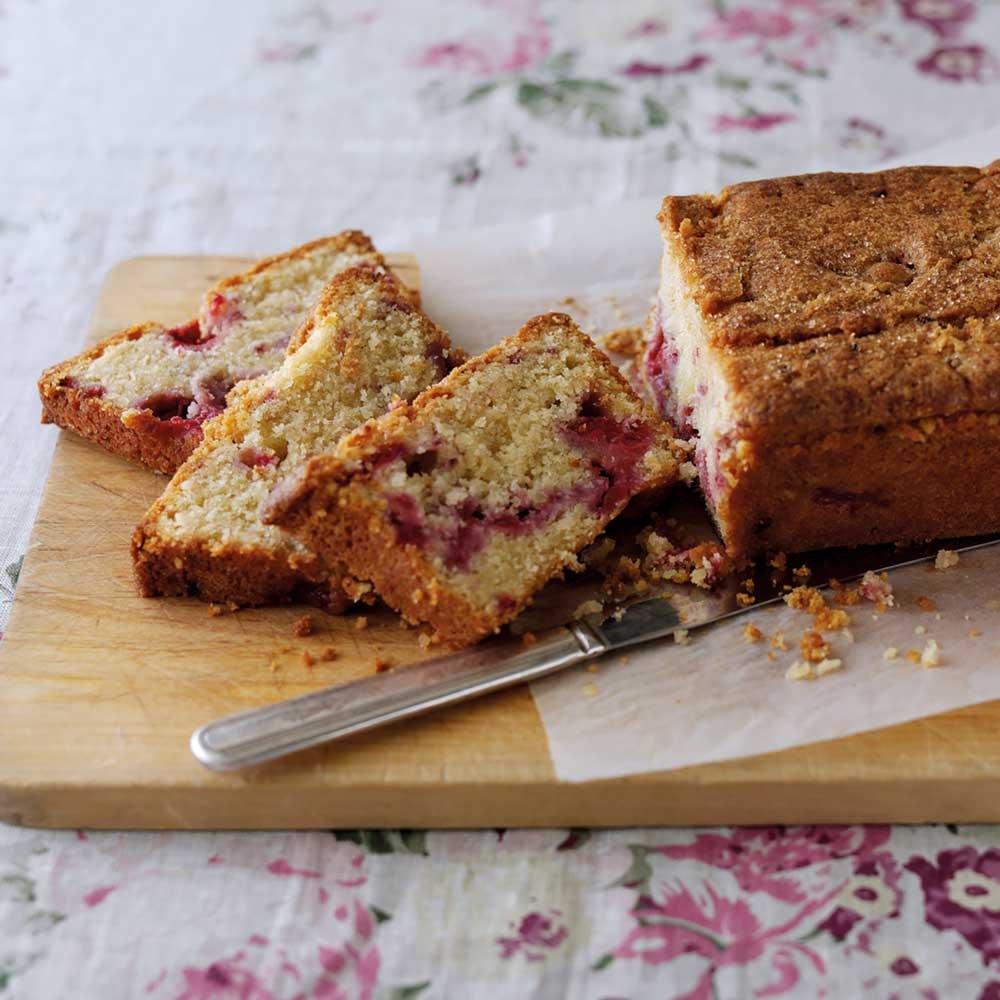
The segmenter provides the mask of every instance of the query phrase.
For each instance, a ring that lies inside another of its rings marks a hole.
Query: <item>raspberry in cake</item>
[[[246,605],[275,603],[295,596],[316,601],[335,611],[347,603],[339,572],[322,566],[317,558],[293,537],[261,522],[258,509],[274,484],[305,457],[332,448],[343,435],[371,417],[414,397],[465,358],[449,344],[448,337],[415,306],[408,292],[389,274],[364,264],[341,272],[325,287],[311,315],[293,338],[286,360],[271,374],[235,387],[223,415],[206,426],[204,440],[179,470],[133,536],[133,560],[140,591],[146,596],[195,594],[209,601]],[[371,589],[345,581],[352,598]]]
[[[674,482],[680,458],[670,429],[634,392],[605,355],[563,314],[535,317],[516,335],[454,371],[443,382],[354,432],[333,453],[312,458],[273,491],[266,519],[283,526],[331,563],[343,561],[355,577],[372,583],[380,596],[412,623],[428,622],[443,641],[455,647],[475,642],[514,617],[546,581],[575,562],[577,554],[637,495]]]
[[[658,302],[650,321],[642,374],[661,412],[693,443],[701,486],[730,554],[739,561],[764,550],[802,551],[822,547],[979,534],[1000,528],[1000,319],[1000,167],[913,167],[868,174],[818,174],[746,183],[727,188],[717,196],[667,197],[659,216],[665,246]]]
[[[239,382],[270,372],[283,361],[291,335],[302,323],[326,282],[337,272],[361,263],[384,267],[384,260],[364,233],[351,231],[304,245],[286,253],[263,260],[246,272],[225,279],[206,291],[198,317],[171,329],[152,323],[140,324],[107,338],[89,350],[47,370],[39,381],[44,420],[80,434],[108,450],[160,472],[173,473],[201,441],[203,424],[226,408],[228,392]]]

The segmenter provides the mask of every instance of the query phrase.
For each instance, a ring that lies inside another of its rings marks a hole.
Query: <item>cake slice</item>
[[[819,174],[738,184],[714,196],[666,197],[659,218],[665,245],[657,308],[653,314],[643,366],[645,380],[662,413],[693,443],[702,489],[730,555],[741,561],[757,552],[972,535],[1000,528],[1000,169],[913,167],[868,174]]]
[[[576,555],[639,493],[668,485],[676,478],[679,458],[670,429],[635,394],[614,366],[566,315],[552,314],[533,319],[516,335],[466,364],[413,401],[373,420],[344,440],[334,454],[313,457],[274,490],[264,518],[288,529],[331,564],[343,561],[355,577],[373,583],[379,595],[412,622],[429,622],[444,641],[456,647],[474,642],[513,618],[545,582],[565,568],[577,566]]]
[[[261,522],[257,508],[280,477],[308,456],[332,448],[345,433],[439,380],[462,358],[444,333],[414,306],[411,296],[393,277],[368,265],[344,270],[326,286],[309,318],[294,336],[284,363],[269,375],[239,384],[230,395],[228,409],[205,427],[205,439],[176,474],[133,535],[133,562],[139,587],[144,596],[194,594],[210,601],[244,605],[268,604],[295,597],[327,601],[332,611],[346,603],[337,571],[324,571],[317,557],[291,536]]]
[[[326,282],[339,271],[362,262],[384,267],[384,261],[367,236],[351,230],[263,260],[246,272],[225,279],[206,291],[198,317],[171,329],[152,323],[137,325],[112,336],[79,355],[45,371],[39,382],[44,420],[88,438],[109,451],[160,472],[173,473],[201,441],[203,423],[225,409],[227,393],[238,382],[270,372],[282,362],[291,335],[303,321]]]

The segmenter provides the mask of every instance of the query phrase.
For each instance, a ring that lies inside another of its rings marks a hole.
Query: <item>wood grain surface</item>
[[[359,630],[357,613],[334,619],[316,612],[317,634],[302,639],[293,635],[293,624],[308,608],[251,609],[212,618],[197,600],[141,600],[132,584],[129,542],[131,529],[166,482],[69,434],[60,434],[6,636],[0,646],[0,819],[29,826],[115,828],[259,828],[693,825],[730,823],[1000,821],[1000,704],[983,705],[887,730],[746,760],[618,780],[572,784],[555,781],[540,720],[527,689],[515,690],[236,774],[214,775],[197,764],[187,748],[192,730],[215,717],[368,674],[379,656],[398,666],[427,655],[388,611],[366,611],[369,627]],[[243,258],[162,258],[127,260],[109,275],[95,312],[92,339],[146,318],[172,323],[189,318],[205,285],[247,264]],[[338,659],[306,666],[303,650],[315,657],[332,646]],[[412,258],[396,258],[396,268],[415,276]]]

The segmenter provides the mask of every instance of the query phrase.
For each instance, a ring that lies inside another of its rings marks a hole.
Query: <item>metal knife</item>
[[[781,600],[780,587],[759,573],[754,589],[758,599],[750,608],[737,605],[735,578],[718,593],[675,587],[669,594],[641,600],[611,616],[599,612],[540,633],[529,647],[522,638],[493,639],[471,648],[234,715],[204,725],[191,736],[190,747],[196,759],[216,772],[239,769],[538,678],[608,653],[668,636],[678,630],[699,628]],[[880,565],[872,548],[833,555],[825,555],[824,575],[814,568],[813,579],[825,581],[832,574],[845,581],[860,576],[866,569],[891,570],[930,560],[941,546],[964,552],[1000,543],[1000,535],[957,546],[939,542],[906,560]],[[893,547],[880,547],[884,557]]]

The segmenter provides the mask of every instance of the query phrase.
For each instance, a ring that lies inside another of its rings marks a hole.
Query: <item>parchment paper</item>
[[[1000,696],[1000,547],[964,556],[958,568],[943,573],[916,567],[893,574],[898,606],[875,619],[872,605],[852,609],[854,643],[833,634],[833,655],[843,660],[843,670],[814,681],[786,681],[785,670],[798,657],[797,642],[810,623],[809,615],[780,606],[694,633],[685,647],[666,640],[598,663],[596,675],[580,667],[532,685],[558,778],[572,782],[606,778],[763,753],[891,725]],[[462,345],[476,353],[515,331],[531,316],[549,310],[567,311],[591,334],[642,322],[656,290],[660,246],[657,197],[473,230],[416,237],[410,242],[422,265],[425,309]],[[910,163],[986,163],[1000,156],[1000,129],[992,129],[909,156]],[[789,650],[768,659],[768,642],[748,646],[742,632],[749,620],[769,637],[784,631]],[[905,658],[910,649],[921,652],[931,637],[940,645],[941,666],[927,670]],[[687,193],[711,188],[711,179],[674,175],[662,193]],[[913,602],[918,597],[931,597],[939,610],[923,612]],[[891,645],[901,650],[898,660],[885,661],[882,653]],[[788,163],[790,174],[811,165]]]

